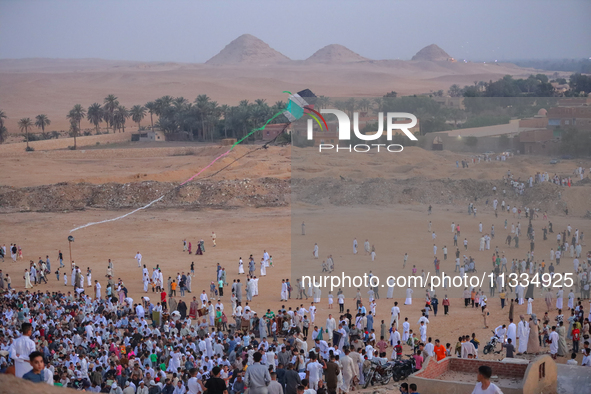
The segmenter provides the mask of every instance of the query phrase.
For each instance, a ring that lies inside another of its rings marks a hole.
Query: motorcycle
[[[488,343],[484,346],[483,351],[484,354],[488,354],[495,351],[495,349],[498,343],[500,343],[500,339],[495,333]]]
[[[406,355],[410,358],[406,360],[398,360],[394,361],[393,370],[392,368],[393,376],[393,380],[397,382],[400,380],[406,379],[407,377],[416,371],[416,363],[413,355]]]
[[[389,363],[383,364],[376,362],[372,360],[370,366],[364,375],[364,383],[363,388],[367,388],[371,382],[372,386],[377,383],[382,383],[380,384],[385,385],[389,383],[393,376],[393,364]]]

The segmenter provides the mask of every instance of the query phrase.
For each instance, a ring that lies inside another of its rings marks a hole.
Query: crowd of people
[[[378,319],[376,308],[380,289],[370,288],[365,296],[359,288],[352,301],[346,299],[341,289],[334,295],[330,291],[326,298],[331,312],[335,297],[340,309],[323,321],[317,321],[321,293],[318,285],[306,287],[298,278],[293,287],[290,279],[282,279],[280,291],[281,308],[255,311],[249,303],[259,294],[259,281],[273,265],[272,256],[264,250],[258,269],[252,254],[248,259],[246,272],[242,257],[238,259],[237,276],[217,264],[210,287],[193,296],[192,282],[195,277],[195,263],[165,280],[164,267],[156,266],[150,272],[138,250],[135,259],[141,272],[144,294],[138,301],[131,298],[123,278],[115,278],[114,262],[108,260],[106,275],[93,279],[89,266],[84,274],[81,267],[72,260],[68,276],[61,251],[55,279],[66,288],[56,291],[35,291],[35,286],[47,283],[52,270],[49,256],[30,262],[23,275],[23,286],[15,286],[8,274],[2,274],[1,290],[0,368],[3,372],[13,366],[15,375],[33,381],[113,394],[153,394],[242,393],[247,389],[252,393],[347,393],[362,384],[372,363],[384,364],[402,358],[410,352],[417,370],[430,358],[440,360],[446,357],[480,358],[483,345],[474,332],[461,335],[456,343],[444,339],[444,333],[428,334],[430,319],[437,316],[439,304],[444,307],[444,316],[453,313],[448,295],[440,300],[434,291],[426,290],[420,318],[415,323],[403,314],[412,303],[413,289],[408,287],[404,306],[393,300],[388,319]],[[508,317],[493,330],[496,352],[505,351],[505,356],[548,353],[553,357],[568,357],[570,364],[576,363],[577,353],[583,353],[582,366],[591,366],[589,343],[589,315],[585,316],[585,300],[589,300],[589,280],[591,276],[591,254],[583,255],[584,233],[569,225],[560,232],[550,222],[542,229],[544,242],[549,233],[557,232],[548,257],[536,255],[533,216],[527,208],[525,216],[529,223],[525,232],[531,246],[510,262],[495,243],[494,224],[487,232],[482,222],[469,232],[480,235],[479,252],[491,251],[492,263],[476,263],[464,237],[463,256],[458,243],[461,233],[459,223],[451,223],[456,271],[461,275],[487,269],[495,275],[487,296],[482,288],[468,287],[463,290],[464,308],[472,308],[483,317],[484,327],[488,327],[492,297],[498,294],[501,310],[508,308]],[[500,278],[511,273],[531,279],[546,274],[547,269],[550,281],[540,286],[547,311],[541,319],[533,311],[534,287]],[[439,255],[448,260],[448,246],[438,247],[430,220],[428,230],[433,243],[434,271],[439,274]],[[572,264],[572,286],[565,286],[565,275],[555,282],[555,267],[566,264],[566,256]],[[509,227],[506,218],[504,228],[517,249],[522,226],[519,221]],[[482,370],[477,379],[490,388],[490,371]],[[366,238],[363,250],[375,261],[375,248]],[[334,258],[330,254],[321,266],[326,271],[334,271]],[[192,245],[184,239],[182,252],[192,254]],[[526,303],[527,311],[516,318],[514,310]],[[319,248],[316,243],[311,258],[318,258]],[[401,389],[412,393],[417,388],[406,385]],[[200,240],[197,251],[204,254],[205,246]],[[403,270],[410,258],[405,252]],[[353,253],[357,254],[357,242],[354,238]],[[386,299],[394,298],[390,287]],[[468,214],[475,215],[475,208],[471,206]],[[520,219],[521,212],[514,212],[513,217]]]

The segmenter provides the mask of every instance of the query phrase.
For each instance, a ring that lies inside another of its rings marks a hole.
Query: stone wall
[[[542,355],[528,363],[515,363],[511,360],[503,361],[488,361],[476,359],[465,359],[448,357],[438,362],[434,359],[428,358],[424,364],[422,369],[409,377],[407,382],[416,384],[422,394],[471,394],[475,385],[478,368],[483,365],[491,367],[493,375],[503,378],[522,378],[521,387],[517,388],[504,387],[498,384],[504,394],[524,394],[555,393],[557,389],[557,370],[556,365],[549,355]],[[442,374],[450,370],[465,373],[474,374],[474,382],[468,383],[439,380],[435,379]],[[543,363],[544,376],[540,376],[540,367]]]
[[[557,366],[550,356],[546,354],[538,357],[530,362],[525,373],[523,384],[523,391],[525,394],[544,393],[557,393],[557,381],[558,379]],[[544,376],[540,377],[540,368],[543,364]]]
[[[451,363],[450,370],[467,373],[472,373],[476,376],[479,367],[484,365],[491,367],[493,375],[497,375],[502,377],[523,378],[529,365],[527,364],[521,364],[505,363],[497,361],[488,361],[473,359],[451,358]]]

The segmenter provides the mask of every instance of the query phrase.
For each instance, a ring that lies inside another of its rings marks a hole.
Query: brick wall
[[[450,369],[454,371],[476,374],[479,366],[485,365],[491,367],[493,375],[523,379],[527,368],[529,364],[519,364],[505,363],[497,361],[487,361],[475,359],[470,359],[452,358],[450,362]],[[448,360],[446,359],[442,361]]]
[[[421,371],[417,372],[415,376],[428,379],[433,379],[439,376],[444,373],[449,369],[451,357],[448,357],[438,362],[433,358],[429,357],[426,362],[425,362]]]

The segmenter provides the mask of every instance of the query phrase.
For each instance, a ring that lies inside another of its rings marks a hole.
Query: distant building
[[[591,131],[591,106],[584,106],[553,107],[549,109],[547,113],[548,121],[548,127],[553,129],[558,128],[566,129],[564,128],[575,127],[581,131]]]
[[[556,94],[562,95],[566,92],[570,90],[570,86],[567,84],[559,84],[555,82],[551,83],[551,85],[552,85]]]
[[[166,136],[164,132],[160,131],[147,131],[149,132],[132,134],[132,136],[131,141],[148,142],[162,142],[166,141]]]
[[[544,109],[540,109],[535,117],[520,119],[519,122],[519,130],[522,131],[529,129],[533,129],[546,128],[548,125],[547,111]]]
[[[558,106],[561,107],[584,106],[587,105],[587,106],[591,105],[591,97],[571,97],[567,98],[562,98],[558,100]]]
[[[283,123],[278,124],[270,124],[266,126],[262,132],[262,137],[263,141],[270,141],[277,137],[278,135],[282,133],[285,128],[286,133],[291,133],[292,127],[291,129],[291,124]]]
[[[431,98],[435,101],[441,104],[446,107],[452,108],[465,109],[464,102],[464,97],[437,97],[439,96]]]
[[[558,139],[554,137],[554,132],[551,130],[543,128],[545,129],[529,130],[520,132],[518,136],[519,151],[525,154],[552,154],[556,152],[558,147]]]

